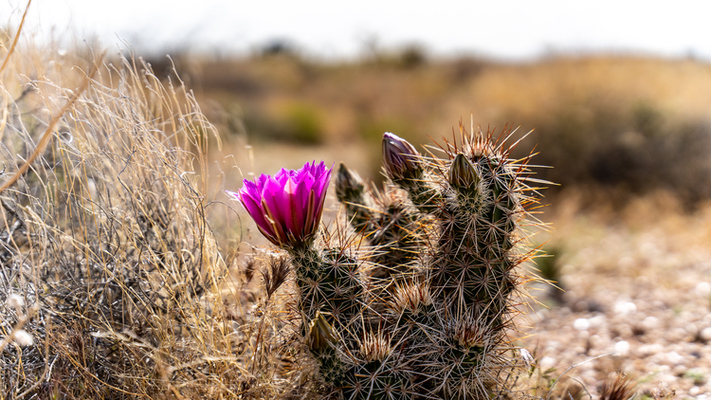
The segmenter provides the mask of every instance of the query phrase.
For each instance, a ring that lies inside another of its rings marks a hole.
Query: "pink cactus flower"
[[[330,180],[332,168],[327,168],[323,161],[318,164],[314,162],[306,164],[298,170],[290,170],[282,169],[273,176],[262,175],[253,182],[245,179],[243,187],[237,192],[225,191],[230,195],[239,200],[254,220],[261,233],[270,241],[279,247],[299,247],[310,244],[314,238],[321,219],[326,193]]]

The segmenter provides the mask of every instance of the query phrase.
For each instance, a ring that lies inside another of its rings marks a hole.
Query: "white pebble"
[[[24,304],[24,300],[22,296],[15,294],[10,294],[7,298],[7,303],[8,307],[15,309],[17,309],[23,306]]]
[[[637,307],[635,303],[628,301],[620,301],[614,304],[614,311],[615,313],[624,315],[631,314],[635,313],[637,311]]]
[[[606,319],[605,315],[598,315],[589,319],[589,321],[592,327],[598,327],[602,326],[605,323]]]
[[[662,358],[663,362],[665,362],[670,365],[677,365],[681,363],[683,361],[684,357],[677,352],[675,351],[670,351],[672,352],[664,353]]]
[[[557,362],[557,360],[551,357],[547,356],[544,356],[540,361],[539,366],[541,371],[545,371],[555,366]]]
[[[711,342],[711,327],[706,327],[701,331],[699,335],[702,340],[706,342]]]
[[[704,297],[705,296],[711,295],[711,284],[708,282],[702,281],[697,284],[695,288],[695,293],[700,296]]]
[[[663,351],[664,347],[662,345],[658,344],[644,344],[646,345],[641,345],[637,350],[640,357],[646,357],[658,354],[662,351]]]
[[[630,350],[630,344],[626,341],[617,341],[614,346],[614,350],[617,355],[624,356],[628,355]]]
[[[641,323],[642,327],[647,330],[651,330],[655,329],[659,327],[659,319],[653,316],[647,316]]]
[[[589,320],[585,318],[579,318],[574,321],[573,326],[576,330],[582,331],[587,330],[589,329],[591,325]]]

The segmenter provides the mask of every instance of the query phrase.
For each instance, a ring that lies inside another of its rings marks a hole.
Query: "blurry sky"
[[[283,1],[255,0],[250,1],[228,0],[33,0],[27,24],[39,36],[75,34],[81,40],[96,34],[105,45],[126,47],[125,42],[139,52],[169,52],[185,46],[210,53],[248,53],[274,40],[288,40],[308,55],[329,59],[352,58],[362,54],[374,43],[383,50],[409,44],[420,44],[432,54],[449,56],[463,53],[518,60],[554,53],[603,51],[634,52],[678,57],[693,56],[711,61],[711,2],[683,0],[672,1],[606,0],[587,1],[567,0],[520,0],[502,1],[442,0],[422,2],[407,0],[364,0],[343,2],[319,0]],[[27,2],[21,0],[0,0],[0,23],[16,25]]]

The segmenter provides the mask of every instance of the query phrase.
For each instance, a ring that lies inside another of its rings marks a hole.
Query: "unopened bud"
[[[402,179],[415,177],[422,169],[419,164],[418,158],[421,156],[414,147],[407,141],[387,131],[383,136],[382,146],[383,156],[383,163],[387,173],[392,179]]]
[[[452,162],[449,172],[449,181],[452,186],[458,189],[466,189],[476,188],[480,180],[479,176],[475,168],[464,154],[458,153]]]
[[[336,188],[336,194],[339,201],[351,201],[356,198],[358,198],[363,193],[364,187],[364,183],[357,173],[354,172],[349,169],[342,163],[340,163],[335,182]]]
[[[337,338],[333,329],[320,312],[317,312],[315,317],[310,324],[309,335],[309,345],[312,350],[319,351],[332,347],[337,342]]]

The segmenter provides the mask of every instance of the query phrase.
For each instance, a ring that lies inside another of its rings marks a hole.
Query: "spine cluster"
[[[311,240],[295,245],[286,246],[296,275],[303,332],[316,359],[325,382],[346,399],[465,399],[498,397],[507,391],[506,380],[516,365],[515,349],[511,345],[512,319],[524,279],[520,267],[531,255],[521,248],[526,238],[521,227],[531,205],[536,203],[535,190],[525,183],[530,180],[525,160],[511,160],[503,141],[485,133],[469,134],[462,129],[460,144],[444,142],[440,157],[422,155],[405,140],[387,132],[383,139],[383,168],[388,179],[382,191],[369,188],[356,173],[340,164],[336,179],[336,196],[343,205],[351,228],[370,251],[367,260],[348,248],[331,248]]]

